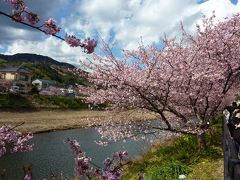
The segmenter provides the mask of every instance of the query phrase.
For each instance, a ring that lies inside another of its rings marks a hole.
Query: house
[[[36,80],[32,81],[32,85],[36,86],[38,89],[40,91],[49,87],[55,84],[54,83],[54,82],[50,80],[38,79],[34,79]]]
[[[65,96],[71,98],[75,98],[76,97],[75,92],[72,85],[71,85],[66,89],[66,93]]]
[[[32,73],[29,71],[20,66],[18,67],[10,67],[0,68],[0,79],[11,81],[13,87],[14,86],[18,86],[20,92],[25,92],[25,93],[30,91],[31,89],[31,81]]]

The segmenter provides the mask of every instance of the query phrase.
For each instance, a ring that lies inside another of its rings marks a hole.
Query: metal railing
[[[236,147],[235,141],[232,137],[229,130],[227,123],[228,121],[228,117],[225,115],[223,119],[223,143],[224,161],[224,180],[240,180],[240,160],[238,156],[238,151]]]

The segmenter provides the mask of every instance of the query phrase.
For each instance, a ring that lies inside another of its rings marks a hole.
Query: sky
[[[25,0],[28,7],[32,12],[36,12],[40,17],[42,23],[50,17],[56,19],[62,29],[60,35],[67,33],[77,36],[81,38],[92,37],[96,39],[102,39],[106,42],[114,44],[118,50],[123,49],[136,49],[141,40],[146,45],[157,44],[162,43],[160,39],[165,34],[169,37],[178,36],[180,26],[180,22],[182,22],[186,30],[193,33],[196,23],[201,24],[201,18],[203,15],[210,16],[214,10],[219,21],[225,17],[230,16],[234,13],[240,13],[240,3],[236,0],[66,0],[41,0],[39,1]],[[81,48],[71,48],[64,42],[15,22],[4,16],[0,15],[0,53],[4,54],[29,53],[41,54],[62,62],[67,62],[78,66],[80,59],[91,58],[91,55],[87,55],[83,53]],[[0,11],[9,13],[11,10],[10,5],[2,0],[0,0]],[[118,54],[117,49],[114,53]],[[101,53],[98,49],[96,52]]]

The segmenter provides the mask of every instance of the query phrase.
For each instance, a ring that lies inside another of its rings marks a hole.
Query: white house
[[[36,86],[38,88],[39,92],[40,90],[48,88],[50,86],[54,85],[54,82],[50,80],[38,79],[34,79],[36,80],[32,81],[32,85]]]

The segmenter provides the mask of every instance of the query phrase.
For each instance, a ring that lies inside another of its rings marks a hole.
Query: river
[[[97,145],[94,141],[99,139],[99,135],[97,131],[93,128],[84,128],[80,129],[65,130],[45,133],[35,134],[32,141],[34,145],[34,149],[32,152],[24,153],[7,154],[0,158],[0,169],[6,168],[7,172],[7,179],[12,180],[18,180],[22,179],[23,175],[22,167],[29,163],[33,163],[33,174],[35,180],[46,178],[51,172],[58,173],[62,171],[65,175],[71,177],[74,173],[74,158],[68,147],[69,146],[63,142],[69,138],[78,140],[83,150],[86,152],[87,156],[91,157],[93,162],[98,165],[101,166],[105,158],[111,156],[112,153],[121,150],[128,150],[130,158],[135,158],[140,155],[148,149],[151,144],[147,141],[135,141],[130,139],[125,142],[121,142],[113,143],[105,147]]]

